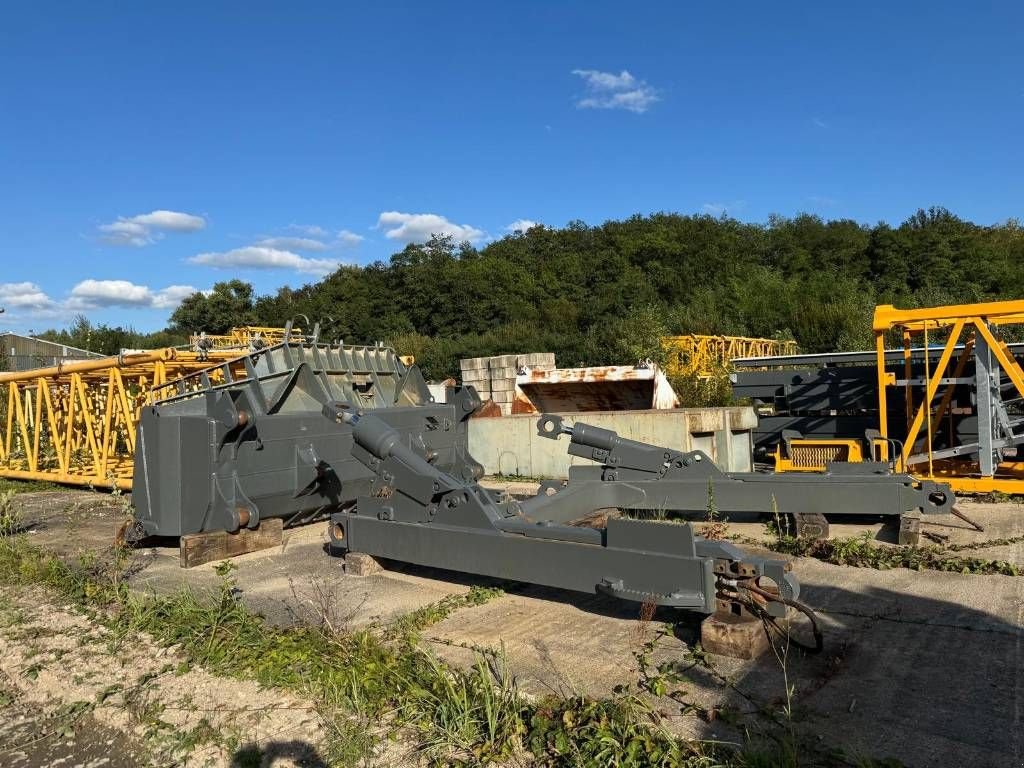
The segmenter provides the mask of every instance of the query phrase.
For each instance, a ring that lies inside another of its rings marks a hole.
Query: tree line
[[[622,364],[660,356],[660,335],[702,333],[795,339],[804,352],[863,349],[871,347],[871,314],[876,303],[913,307],[1024,296],[1024,230],[1015,219],[995,226],[967,222],[941,207],[919,211],[897,227],[807,215],[750,223],[727,217],[660,213],[592,226],[575,221],[562,228],[538,226],[477,248],[440,235],[423,244],[410,244],[387,260],[363,266],[343,266],[323,280],[261,296],[239,279],[216,284],[212,293],[189,296],[174,313],[166,330],[150,335],[92,325],[48,332],[43,337],[113,354],[115,345],[144,346],[182,342],[190,332],[220,333],[237,324],[278,325],[300,316],[322,323],[326,337],[358,343],[386,340],[404,354],[414,354],[428,377],[438,379],[457,374],[459,358],[512,352],[553,351],[560,366]]]

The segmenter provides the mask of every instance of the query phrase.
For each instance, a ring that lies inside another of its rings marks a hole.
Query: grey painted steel
[[[467,454],[466,421],[481,402],[473,389],[455,388],[445,404],[433,403],[418,368],[405,366],[390,348],[321,345],[313,343],[284,343],[240,358],[250,374],[245,380],[232,381],[229,366],[220,367],[228,381],[213,384],[212,371],[179,382],[179,394],[143,409],[137,434],[133,497],[139,535],[177,536],[211,530],[238,530],[240,526],[255,527],[262,518],[281,517],[289,524],[305,522],[352,503],[371,486],[372,473],[352,456],[351,429],[322,416],[323,405],[340,401],[353,408],[376,411],[407,440],[415,443],[438,464],[459,476],[480,477],[483,468]]]
[[[980,472],[984,476],[992,476],[999,459],[995,454],[995,449],[993,445],[995,421],[993,417],[993,391],[998,373],[998,366],[994,364],[990,348],[983,336],[979,332],[975,341],[975,377],[977,412],[979,425],[978,456]]]
[[[610,518],[602,530],[568,525],[567,497],[559,493],[549,496],[543,488],[535,499],[522,502],[500,497],[471,480],[454,477],[413,449],[376,413],[357,413],[339,405],[334,420],[350,425],[354,441],[353,455],[376,475],[372,488],[350,509],[332,514],[330,530],[334,548],[419,564],[591,593],[602,592],[624,599],[712,613],[716,608],[716,595],[723,579],[768,577],[786,598],[797,598],[800,588],[783,561],[753,556],[727,543],[707,541],[695,536],[690,524]],[[599,503],[634,498],[628,484],[610,483]],[[611,432],[577,424],[578,431],[606,443]],[[664,449],[637,443],[645,457]],[[778,616],[784,611],[781,605],[769,604],[768,609]]]
[[[720,590],[760,576],[775,582],[783,597],[796,598],[800,589],[783,562],[695,536],[690,525],[663,521],[611,519],[601,528],[570,524],[601,509],[704,511],[710,491],[724,512],[841,513],[905,514],[947,511],[953,497],[944,486],[892,475],[879,465],[835,466],[822,476],[723,472],[704,451],[680,451],[622,438],[615,431],[579,422],[569,428],[558,416],[545,415],[537,424],[543,438],[569,435],[568,454],[595,463],[571,468],[567,482],[546,482],[536,497],[520,502],[486,491],[476,482],[483,470],[467,451],[467,419],[482,403],[472,387],[448,389],[445,404],[434,403],[420,373],[387,348],[319,344],[315,330],[311,342],[284,342],[178,382],[175,395],[144,410],[138,430],[134,495],[139,535],[172,535],[257,526],[261,520],[279,516],[289,525],[331,515],[331,539],[337,548],[426,565],[707,612],[721,608]],[[239,365],[246,370],[245,378],[232,378]]]
[[[523,503],[524,514],[542,518],[570,520],[602,507],[695,513],[706,511],[711,495],[717,508],[723,512],[807,515],[887,515],[948,514],[956,498],[947,484],[916,480],[908,475],[893,474],[887,464],[865,463],[856,464],[832,463],[824,473],[789,473],[782,475],[769,472],[725,473],[700,451],[682,452],[629,440],[579,422],[569,429],[560,416],[546,415],[540,420],[542,436],[554,438],[561,434],[570,434],[569,453],[599,462],[602,466],[572,467],[567,483],[550,482],[541,485],[545,493]]]

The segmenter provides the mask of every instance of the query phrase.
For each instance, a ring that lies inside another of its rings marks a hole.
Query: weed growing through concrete
[[[729,531],[727,518],[721,517],[715,500],[712,482],[709,478],[707,486],[706,523],[699,528],[698,533],[707,540],[723,540],[728,537]]]
[[[820,540],[783,533],[777,525],[768,524],[772,539],[766,544],[770,549],[787,555],[812,557],[832,564],[871,568],[882,570],[901,567],[919,571],[930,570],[967,574],[1021,576],[1024,571],[1021,567],[1008,561],[956,556],[948,553],[970,549],[971,545],[946,548],[908,545],[894,546],[872,544],[869,532],[854,537]],[[764,546],[766,542],[742,536],[739,542],[754,546]],[[998,542],[985,542],[986,547],[1016,541],[1009,539]]]

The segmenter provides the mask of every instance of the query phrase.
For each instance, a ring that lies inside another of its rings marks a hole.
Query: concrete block
[[[515,389],[516,381],[514,378],[497,378],[499,379],[492,378],[490,382],[491,390],[494,391],[511,391]]]
[[[490,377],[488,371],[483,369],[473,369],[469,370],[462,371],[462,377],[463,381],[468,382],[487,381]]]
[[[534,369],[541,370],[552,370],[555,366],[555,358],[554,353],[530,353],[519,357],[520,363]],[[544,369],[540,366],[550,366]]]
[[[493,372],[495,369],[508,368],[515,368],[517,364],[518,355],[502,355],[489,358],[488,366]]]
[[[344,570],[347,575],[360,576],[370,576],[382,572],[384,569],[378,560],[372,556],[364,553],[349,552],[345,556]]]
[[[463,371],[481,369],[487,369],[488,367],[489,358],[483,357],[479,358],[460,359],[460,369]]]
[[[706,618],[701,624],[701,644],[705,651],[728,657],[747,660],[755,659],[769,648],[769,640],[764,625],[760,620],[749,617],[741,617],[716,613]]]
[[[490,376],[492,380],[504,378],[509,378],[514,379],[518,374],[518,367],[514,365],[509,366],[499,367],[490,367]]]
[[[492,390],[491,397],[495,402],[500,404],[511,403],[513,399],[513,390],[498,391]]]

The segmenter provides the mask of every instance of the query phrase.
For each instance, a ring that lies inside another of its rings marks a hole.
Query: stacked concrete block
[[[511,414],[512,403],[515,398],[516,378],[522,369],[549,371],[555,368],[554,353],[530,353],[517,355],[513,354],[460,360],[461,375],[463,383],[475,387],[483,400],[493,400],[499,407],[503,415]]]

